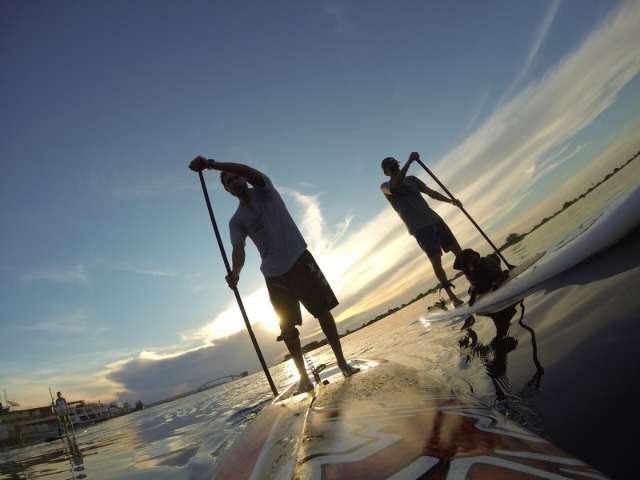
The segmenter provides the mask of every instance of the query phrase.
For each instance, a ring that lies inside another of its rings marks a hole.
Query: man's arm
[[[454,205],[462,209],[462,203],[457,199],[452,200],[452,199],[436,191],[431,189],[425,185],[422,181],[419,181],[420,185],[420,191],[425,194],[434,199],[447,203]]]
[[[389,182],[389,190],[393,189],[399,186],[404,178],[405,178],[411,163],[420,158],[418,152],[412,152],[402,168],[400,169],[399,173],[392,178]]]
[[[250,183],[255,186],[263,187],[265,184],[264,180],[266,176],[257,170],[253,168],[243,164],[227,162],[218,162],[212,159],[207,159],[203,156],[199,156],[190,162],[189,168],[197,172],[207,169],[211,169],[228,172],[243,177]]]
[[[244,264],[245,260],[245,252],[244,245],[234,245],[232,252],[232,269],[230,274],[225,277],[229,286],[232,289],[236,287],[239,280],[239,276]]]

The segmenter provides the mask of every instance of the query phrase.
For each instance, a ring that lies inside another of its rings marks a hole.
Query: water
[[[614,478],[631,478],[639,462],[631,451],[635,443],[634,424],[629,425],[629,407],[640,392],[635,382],[639,368],[630,352],[635,352],[636,321],[640,313],[640,296],[634,293],[640,284],[640,234],[638,230],[603,254],[552,279],[518,304],[506,322],[476,315],[473,325],[464,325],[462,321],[428,322],[425,307],[436,299],[431,295],[388,317],[343,339],[343,347],[348,357],[388,358],[447,381],[454,391],[475,396]],[[23,479],[32,478],[61,479],[83,478],[96,479],[208,479],[220,458],[272,396],[263,375],[258,373],[220,387],[99,424],[76,433],[85,470],[72,472],[73,462],[60,441],[0,453],[0,479]],[[504,253],[514,263],[568,242],[587,229],[612,203],[638,184],[640,163],[636,162]],[[281,389],[295,380],[290,362],[271,368],[276,385]],[[312,353],[318,362],[332,359],[326,346]]]

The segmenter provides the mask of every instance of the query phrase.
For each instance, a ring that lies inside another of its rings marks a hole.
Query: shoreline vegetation
[[[576,197],[565,202],[562,207],[552,214],[544,218],[525,233],[511,233],[506,237],[505,242],[497,248],[502,251],[520,242],[529,235],[570,207],[574,204],[583,199],[594,190],[607,181],[626,167],[640,155],[640,151],[638,151],[626,161],[612,170],[599,181],[593,184],[586,190]],[[385,318],[390,315],[399,311],[429,295],[435,293],[439,290],[440,285],[438,284],[433,287],[419,294],[412,299],[401,305],[391,308],[352,330],[347,329],[345,332],[339,335],[342,338]],[[308,353],[328,343],[326,339],[317,341],[313,341],[307,344],[302,347],[303,353]],[[464,274],[460,272],[450,279],[455,280]],[[285,354],[283,362],[290,358],[290,354]],[[436,306],[435,302],[432,306]]]

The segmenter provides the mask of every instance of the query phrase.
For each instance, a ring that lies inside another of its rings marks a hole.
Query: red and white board
[[[395,480],[416,479],[602,479],[606,477],[583,462],[567,454],[548,441],[526,430],[477,401],[453,396],[444,385],[415,369],[387,361],[358,360],[351,363],[361,368],[361,372],[344,380],[336,367],[328,368],[320,375],[330,383],[317,386],[314,393],[280,398],[261,412],[253,423],[222,460],[213,476],[218,479],[391,479]]]

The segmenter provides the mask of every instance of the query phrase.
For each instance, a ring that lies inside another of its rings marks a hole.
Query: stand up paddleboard
[[[636,188],[617,200],[606,212],[586,222],[570,236],[548,251],[537,254],[509,272],[509,279],[495,291],[485,294],[476,301],[473,306],[466,305],[444,312],[431,312],[426,316],[430,320],[445,320],[466,317],[475,313],[489,312],[501,309],[540,287],[544,282],[584,261],[590,257],[612,246],[640,225],[640,186]]]
[[[447,387],[412,368],[382,360],[354,360],[352,365],[362,370],[346,380],[333,364],[321,373],[322,382],[318,383],[313,393],[291,396],[292,388],[262,411],[221,461],[214,474],[214,479],[367,479],[493,479],[605,479],[604,475],[562,451],[546,440],[522,428],[476,400],[452,395]]]

